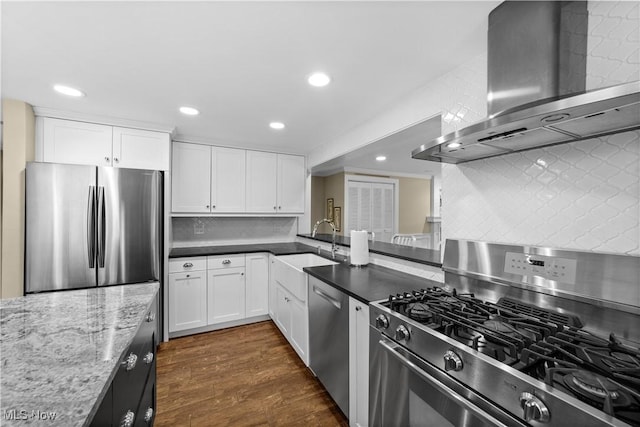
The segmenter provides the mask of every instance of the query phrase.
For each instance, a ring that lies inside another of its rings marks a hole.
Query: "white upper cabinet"
[[[247,212],[276,213],[303,213],[305,200],[305,158],[300,156],[251,151],[247,151]]]
[[[305,200],[305,161],[304,157],[291,155],[278,154],[278,185],[277,189],[278,209],[278,213],[303,213]]]
[[[304,214],[305,194],[305,160],[303,156],[298,156],[211,146],[193,143],[173,142],[172,180],[172,212],[177,213],[250,214]]]
[[[163,170],[170,170],[170,136],[166,133],[117,127],[113,127],[113,166],[125,168]]]
[[[246,198],[246,212],[277,213],[277,187],[278,155],[274,153],[251,151],[246,151],[247,166]]]
[[[112,158],[112,127],[103,125],[48,118],[43,118],[43,161],[47,162],[91,165],[102,166],[111,166]]]
[[[194,144],[173,142],[172,193],[172,210],[175,212],[192,212],[196,213],[205,212],[210,212],[210,183],[211,155],[209,146]]]
[[[215,213],[244,212],[245,208],[245,189],[246,169],[245,150],[219,147],[211,147],[211,212]]]
[[[98,124],[50,118],[41,118],[42,123],[41,160],[47,162],[119,167],[140,169],[169,170],[170,138],[168,133],[116,127]]]

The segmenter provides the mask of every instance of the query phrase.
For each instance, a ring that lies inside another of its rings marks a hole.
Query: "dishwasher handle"
[[[321,289],[316,286],[313,286],[313,292],[327,301],[334,306],[339,310],[340,310],[342,305],[341,302],[335,299],[329,295]]]

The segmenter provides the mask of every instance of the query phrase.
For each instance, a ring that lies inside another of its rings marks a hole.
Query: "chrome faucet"
[[[312,238],[315,238],[317,231],[318,227],[323,223],[326,223],[330,225],[332,229],[332,247],[331,252],[334,259],[337,251],[336,238],[336,228],[334,223],[330,220],[325,218],[325,219],[320,220],[315,223],[312,233]]]

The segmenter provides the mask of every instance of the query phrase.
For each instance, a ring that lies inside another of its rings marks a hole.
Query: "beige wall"
[[[319,220],[327,217],[327,198],[334,198],[334,207],[342,207],[342,223],[344,223],[344,173],[337,174],[325,177],[313,176],[311,182],[311,227]],[[318,233],[331,233],[331,228],[326,224],[322,224],[318,229]],[[337,234],[343,234],[342,230]]]
[[[426,217],[430,215],[431,209],[430,203],[431,183],[431,179],[396,177],[399,181],[399,233],[404,234],[418,234],[430,232],[430,225],[426,221]]]
[[[9,298],[23,295],[24,267],[24,238],[25,170],[26,162],[34,160],[35,152],[35,119],[32,107],[24,102],[15,100],[2,100],[3,120],[2,193],[1,280],[0,286],[2,298]]]

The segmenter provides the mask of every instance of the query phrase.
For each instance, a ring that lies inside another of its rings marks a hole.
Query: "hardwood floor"
[[[271,320],[259,323],[176,339],[161,344],[157,354],[157,413],[155,423],[156,427],[209,426],[348,426],[347,420],[319,382],[299,358]]]

